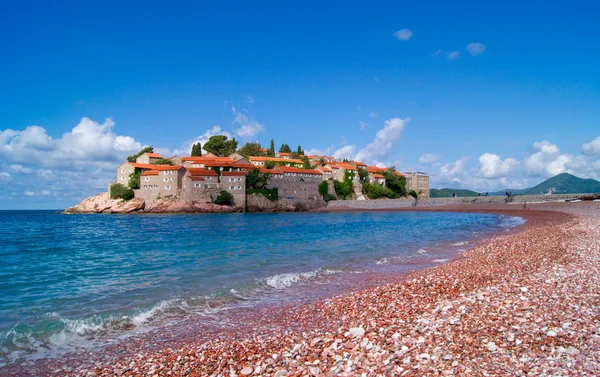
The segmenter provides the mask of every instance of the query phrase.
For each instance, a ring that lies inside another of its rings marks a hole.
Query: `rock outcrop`
[[[145,207],[144,199],[134,198],[128,201],[124,201],[120,199],[111,199],[108,193],[104,192],[95,196],[87,198],[80,203],[73,207],[68,208],[63,212],[73,214],[111,213],[127,213],[143,211]]]
[[[229,206],[219,205],[206,201],[178,201],[162,199],[159,199],[152,202],[152,207],[145,212],[156,213],[228,213],[237,212],[240,210]]]
[[[260,194],[248,194],[247,197],[247,204],[246,204],[248,212],[274,212],[278,210],[278,201],[272,201],[268,199],[264,196]]]

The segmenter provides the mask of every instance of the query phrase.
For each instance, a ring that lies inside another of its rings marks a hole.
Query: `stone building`
[[[264,166],[266,162],[272,162],[276,164],[276,165],[280,165],[290,167],[302,167],[304,163],[302,160],[289,158],[275,157],[266,157],[250,156],[249,159],[252,164],[259,167]]]
[[[281,206],[294,205],[294,206],[303,205],[310,206],[310,202],[322,200],[318,190],[318,185],[322,180],[322,173],[317,170],[310,170],[284,166],[280,166],[272,170],[280,170],[281,174],[272,175],[267,187],[270,188],[278,188],[279,201]]]
[[[418,193],[421,197],[425,198],[429,198],[430,194],[430,181],[429,177],[426,173],[422,172],[406,172],[404,174],[406,178],[406,183],[407,191],[413,190]]]
[[[152,164],[158,160],[163,159],[163,158],[160,154],[154,153],[145,153],[136,158],[136,163],[143,164]]]

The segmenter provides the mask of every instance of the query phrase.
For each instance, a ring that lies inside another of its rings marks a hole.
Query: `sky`
[[[70,206],[91,195],[104,191],[115,176],[117,165],[148,144],[164,155],[189,155],[191,144],[219,133],[234,137],[242,144],[249,141],[300,146],[309,154],[327,154],[406,171],[425,171],[431,176],[431,188],[451,187],[488,191],[529,187],[559,173],[568,172],[581,177],[600,179],[600,25],[597,21],[600,3],[589,1],[525,1],[313,2],[140,2],[22,1],[6,0],[0,18],[0,209],[58,209]]]

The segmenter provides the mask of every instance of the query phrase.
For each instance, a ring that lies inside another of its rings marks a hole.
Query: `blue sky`
[[[331,151],[341,157],[356,158],[405,171],[422,169],[432,176],[432,187],[465,187],[484,191],[529,186],[562,171],[600,179],[600,59],[598,14],[600,7],[596,2],[449,2],[445,1],[348,3],[344,2],[231,2],[220,4],[173,2],[155,6],[146,2],[115,3],[7,1],[0,16],[0,82],[0,208],[63,208],[106,188],[120,160],[143,145],[151,145],[166,154],[185,154],[193,140],[205,140],[209,135],[224,132],[242,141],[286,143],[316,152]]]

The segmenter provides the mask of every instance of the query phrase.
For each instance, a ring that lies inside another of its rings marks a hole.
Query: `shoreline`
[[[208,335],[204,334],[198,337],[198,341],[188,341],[176,350],[168,350],[169,345],[173,346],[175,342],[161,342],[157,349],[167,348],[164,352],[148,351],[147,355],[129,355],[130,359],[120,355],[112,360],[110,355],[103,363],[95,368],[84,368],[92,375],[141,375],[156,371],[162,375],[169,369],[173,375],[206,375],[216,371],[220,368],[222,373],[229,376],[230,368],[239,375],[247,371],[248,365],[252,366],[252,373],[260,369],[255,375],[286,375],[278,372],[278,368],[285,368],[292,375],[299,370],[307,371],[315,375],[322,373],[328,375],[333,373],[332,368],[341,363],[346,365],[345,369],[339,369],[336,373],[344,376],[348,367],[348,373],[362,370],[369,374],[378,369],[385,374],[396,374],[412,373],[413,369],[404,368],[407,356],[422,348],[425,343],[419,342],[420,338],[415,336],[418,344],[413,344],[409,341],[399,342],[400,336],[393,337],[398,333],[393,333],[390,344],[389,337],[381,344],[380,333],[371,322],[385,321],[384,333],[396,329],[403,320],[390,326],[389,320],[394,318],[383,319],[372,312],[373,320],[364,319],[365,310],[374,306],[382,308],[380,293],[388,294],[400,287],[410,290],[406,285],[420,291],[411,281],[434,279],[448,269],[452,270],[465,264],[469,265],[482,257],[480,249],[498,248],[493,244],[501,240],[523,237],[523,233],[539,231],[538,227],[558,227],[552,223],[558,221],[559,225],[578,223],[583,221],[572,216],[554,212],[514,210],[514,208],[496,209],[483,208],[471,205],[466,208],[415,208],[397,209],[405,211],[484,212],[523,217],[527,220],[525,224],[512,229],[508,232],[495,233],[479,241],[444,264],[391,277],[376,279],[375,286],[363,288],[356,292],[346,292],[329,298],[298,304],[265,310],[249,314],[248,323],[240,325],[232,334],[225,328]],[[401,352],[404,358],[391,357],[396,361],[384,360],[376,363],[378,368],[373,369],[371,364],[363,366],[362,362],[346,363],[353,358],[342,357],[341,361],[332,358],[331,348],[333,344],[350,346],[348,350],[360,356],[362,360],[370,360],[370,350],[380,348],[376,353],[381,355],[381,350],[392,344],[404,344],[388,355],[401,356],[396,352]],[[265,345],[279,355],[277,358],[267,357],[263,349],[261,355],[262,361],[246,359],[245,352],[256,352],[256,344]],[[436,353],[428,353],[429,359],[420,354],[412,360],[420,367],[431,366],[441,361],[445,356],[432,358]],[[38,374],[54,375],[53,371],[61,370],[60,375],[76,375],[75,369],[65,370],[60,369],[61,361],[56,360],[53,366],[48,365],[45,371],[39,370]],[[348,330],[355,327],[362,327],[366,332],[364,337],[369,338],[367,344],[362,336],[355,338],[345,335]],[[402,300],[401,307],[419,306],[414,297],[410,300]],[[302,346],[303,332],[310,332],[313,341]],[[143,360],[152,359],[156,367],[153,371],[151,366],[145,366]],[[397,364],[405,370],[394,369],[393,373],[387,366]],[[353,304],[357,298],[364,303],[363,307],[357,307]],[[224,335],[233,335],[235,340],[223,340]],[[227,358],[236,361],[228,368],[222,368],[229,365]],[[425,301],[431,301],[430,297],[423,296],[421,291],[420,297]],[[228,352],[228,358],[216,355]],[[282,349],[280,343],[286,344],[289,349]],[[396,296],[390,303],[398,304]],[[127,367],[133,363],[138,369]],[[198,351],[204,355],[204,359],[198,355]],[[494,281],[494,276],[489,276],[490,281]],[[353,308],[348,315],[347,308]],[[157,357],[165,362],[157,362]],[[410,311],[402,314],[415,314]],[[324,341],[328,347],[321,346]],[[453,298],[451,293],[446,299]],[[340,312],[347,314],[339,317]],[[213,365],[212,370],[208,369],[209,365]],[[476,284],[469,289],[477,288]],[[206,342],[197,343],[201,339]],[[296,355],[303,361],[299,362]],[[502,250],[495,250],[501,254]],[[191,351],[195,357],[191,358]],[[452,368],[459,367],[460,363]],[[305,347],[307,351],[302,354]],[[321,338],[317,343],[316,338]],[[457,360],[452,358],[452,363]],[[328,368],[323,368],[324,363]]]

